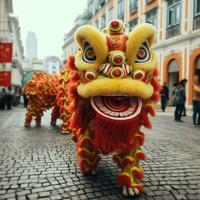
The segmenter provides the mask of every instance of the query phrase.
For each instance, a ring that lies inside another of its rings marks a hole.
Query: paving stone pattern
[[[191,122],[191,117],[186,117],[184,123],[173,122],[173,115],[164,115],[159,114],[153,121],[153,130],[143,130],[146,134],[145,144],[143,148],[148,158],[142,165],[145,169],[145,176],[143,180],[145,192],[137,197],[126,198],[121,195],[121,189],[117,184],[115,176],[118,170],[112,159],[112,155],[107,156],[103,156],[97,171],[97,175],[84,175],[80,173],[76,163],[75,144],[69,140],[69,135],[60,134],[58,130],[49,126],[50,116],[48,112],[42,121],[42,127],[38,128],[33,125],[31,128],[24,128],[23,125],[25,110],[20,108],[9,111],[0,111],[0,199],[17,199],[21,200],[26,199],[50,199],[54,200],[65,199],[77,200],[82,199],[119,200],[127,199],[162,200],[184,199],[195,200],[200,200],[200,127],[194,127]]]

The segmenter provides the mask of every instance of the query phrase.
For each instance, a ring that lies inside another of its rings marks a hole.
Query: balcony
[[[200,15],[196,16],[195,16],[193,20],[193,29],[195,30],[200,28]]]
[[[168,28],[167,27],[166,37],[167,39],[175,36],[180,35],[180,24],[177,25],[173,26],[172,26]]]
[[[92,12],[88,10],[87,10],[85,11],[84,12],[82,18],[88,20],[92,17]]]
[[[154,1],[156,0],[146,0],[146,4],[149,4],[153,2]]]

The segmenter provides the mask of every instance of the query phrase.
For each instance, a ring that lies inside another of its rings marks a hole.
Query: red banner
[[[0,42],[0,63],[11,63],[12,61],[12,52],[13,44],[10,42]]]
[[[11,72],[9,71],[0,71],[0,86],[10,86],[11,84]]]

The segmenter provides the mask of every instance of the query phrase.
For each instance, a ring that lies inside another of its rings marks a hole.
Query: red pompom
[[[136,170],[133,172],[135,176],[138,180],[142,180],[144,175],[143,176],[143,171],[136,171]]]

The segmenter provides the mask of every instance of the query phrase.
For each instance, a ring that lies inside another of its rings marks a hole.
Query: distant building
[[[26,57],[29,61],[30,60],[37,58],[38,45],[37,42],[38,44],[37,38],[35,32],[29,31],[27,35],[26,42]]]
[[[54,56],[49,56],[45,59],[44,64],[44,71],[48,72],[49,73],[58,74],[60,71],[61,66],[62,68],[62,63],[60,59],[58,57]]]
[[[36,59],[32,59],[31,61],[26,59],[26,60],[23,61],[23,65],[22,65],[23,67],[23,71],[25,75],[26,72],[33,71],[45,71],[44,68],[44,61],[40,59],[34,58]]]

